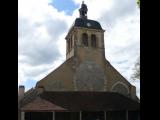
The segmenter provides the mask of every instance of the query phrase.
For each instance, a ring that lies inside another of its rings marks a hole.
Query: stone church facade
[[[105,30],[101,26],[99,22],[93,20],[87,19],[87,13],[88,9],[86,4],[82,3],[80,10],[79,8],[80,17],[75,20],[68,33],[65,38],[66,40],[66,61],[62,64],[56,69],[41,80],[37,82],[36,87],[24,93],[24,87],[20,85],[19,102],[19,120],[36,120],[35,115],[39,116],[45,114],[42,116],[51,116],[50,118],[38,119],[41,120],[88,120],[92,119],[93,120],[97,117],[101,120],[139,120],[139,100],[136,95],[136,88],[127,81],[109,62],[105,57],[105,53],[104,36]],[[114,116],[119,116],[118,119]],[[66,115],[66,117],[61,117]],[[93,104],[89,104],[93,102]]]

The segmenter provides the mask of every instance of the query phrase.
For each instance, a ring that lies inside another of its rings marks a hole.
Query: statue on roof
[[[86,3],[85,5],[83,0],[82,2],[81,7],[79,10],[81,19],[82,18],[83,18],[87,19],[87,15],[88,9]]]

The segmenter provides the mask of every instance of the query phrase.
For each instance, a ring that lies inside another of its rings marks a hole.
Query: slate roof
[[[75,23],[74,21],[73,27],[83,27],[87,28],[96,29],[102,30],[102,28],[99,22],[93,20],[82,18],[76,18]],[[89,26],[87,25],[89,22],[90,25]]]
[[[20,107],[21,107],[31,102],[39,95],[37,89],[32,89],[30,90],[25,93],[23,98],[21,98],[23,99],[19,101],[19,103]]]
[[[31,99],[23,99],[22,106],[22,107],[24,106],[23,103],[26,105],[32,103],[33,103],[33,101],[39,97],[44,100],[45,100],[54,105],[64,108],[68,111],[92,111],[117,110],[139,110],[139,105],[140,103],[136,101],[122,95],[118,93],[110,92],[71,92],[67,91],[69,92],[43,92],[36,97],[35,95],[31,94],[30,93],[31,97],[27,96]]]
[[[57,104],[51,103],[51,102],[46,100],[42,98],[37,96],[36,98],[27,104],[23,106],[22,110],[25,111],[39,111],[37,112],[44,111],[50,111],[48,112],[53,111],[66,111],[66,109],[61,107],[62,106],[55,105]]]

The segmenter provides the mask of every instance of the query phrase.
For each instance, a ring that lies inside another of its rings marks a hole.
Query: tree
[[[140,8],[140,0],[137,0],[138,7]]]
[[[131,77],[131,79],[135,80],[139,79],[137,80],[140,80],[140,57],[138,57],[138,58],[133,69],[134,72],[133,73]]]
[[[133,71],[134,71],[131,77],[131,79],[136,80],[136,79],[140,80],[140,58],[139,56],[135,64]],[[138,7],[140,8],[140,0],[137,0]]]

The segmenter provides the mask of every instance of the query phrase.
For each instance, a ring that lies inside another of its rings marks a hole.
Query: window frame
[[[86,47],[90,46],[89,45],[88,42],[88,34],[87,33],[83,33],[82,36],[82,44]]]
[[[98,47],[97,46],[97,42],[96,35],[95,34],[91,34],[91,46],[94,48]]]

